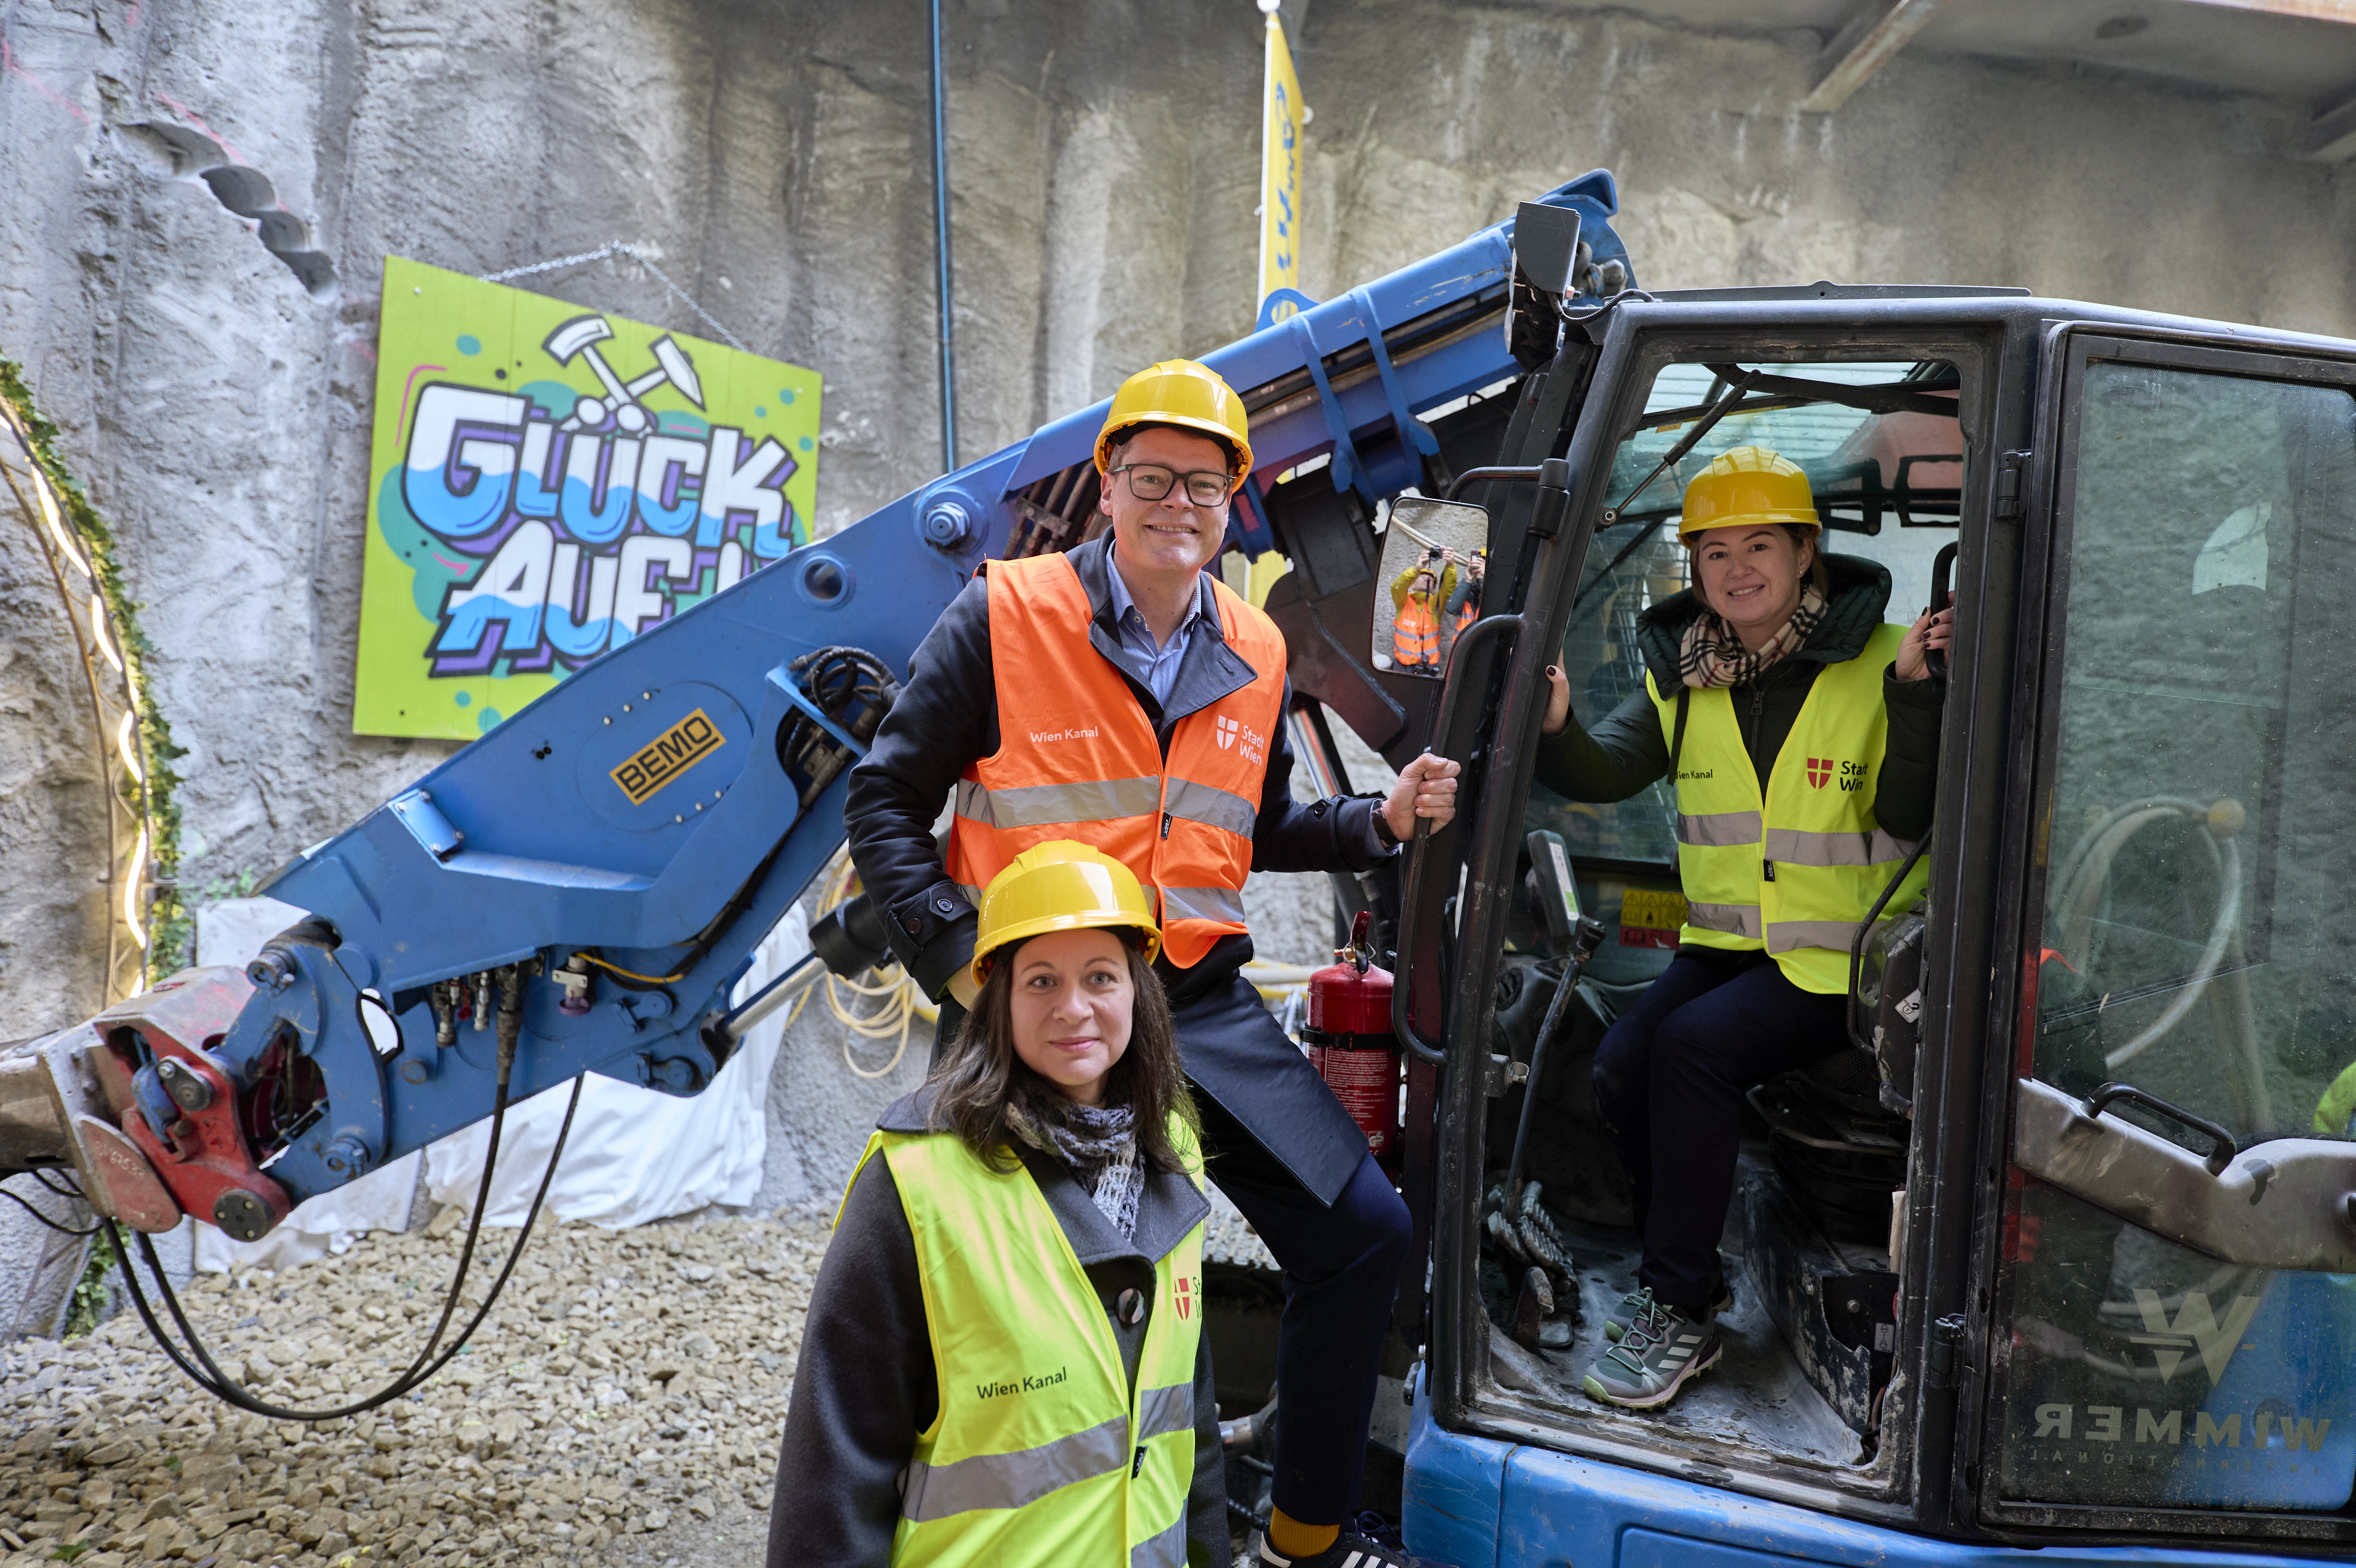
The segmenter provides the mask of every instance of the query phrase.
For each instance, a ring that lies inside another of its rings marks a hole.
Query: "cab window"
[[[2348,1139],[2356,1108],[2356,1011],[2347,982],[2356,964],[2356,793],[2349,766],[2355,714],[2345,638],[2356,612],[2356,402],[2346,388],[2145,361],[2093,360],[2078,373],[2078,435],[2063,456],[2067,521],[2054,714],[2043,786],[2042,891],[2028,946],[2034,976],[2019,1070],[2076,1099],[2115,1082],[2229,1133],[2244,1151],[2276,1139]],[[2356,1467],[2356,1275],[2227,1264],[2015,1168],[2006,1208],[1997,1351],[2002,1498],[2020,1502],[2348,1512]],[[2181,1120],[2125,1101],[2107,1112],[2204,1155],[2211,1142]],[[2236,1226],[2260,1242],[2272,1212],[2254,1198]]]

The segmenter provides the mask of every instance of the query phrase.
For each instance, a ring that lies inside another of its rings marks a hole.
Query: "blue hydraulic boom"
[[[1066,549],[1086,535],[1098,496],[1091,453],[1107,406],[1099,403],[896,499],[847,530],[811,543],[586,667],[349,829],[301,854],[264,887],[309,917],[271,941],[246,972],[191,972],[72,1032],[87,1059],[66,1119],[100,1208],[145,1230],[167,1229],[190,1211],[242,1238],[262,1235],[297,1204],[489,1115],[501,1089],[516,1100],[592,1071],[682,1095],[711,1083],[734,1040],[713,1024],[755,947],[841,847],[845,784],[920,640],[984,560]],[[1466,463],[1451,463],[1430,422],[1553,356],[1564,313],[1516,296],[1515,221],[1507,220],[1392,274],[1279,321],[1205,357],[1246,399],[1259,469],[1237,496],[1231,539],[1250,557],[1280,546],[1301,558],[1364,549],[1373,506],[1409,487],[1444,487]],[[1629,282],[1611,176],[1597,170],[1522,209],[1523,246],[1543,249],[1563,295],[1596,305]],[[1403,747],[1415,697],[1389,691],[1317,618],[1304,588],[1289,595],[1296,687],[1328,700],[1376,747]],[[1323,502],[1285,524],[1270,507],[1274,481],[1323,457]]]

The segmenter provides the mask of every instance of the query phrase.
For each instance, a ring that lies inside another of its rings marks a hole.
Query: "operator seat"
[[[1891,1194],[1905,1186],[1915,1055],[1919,1042],[1921,951],[1928,900],[1919,900],[1906,914],[1878,926],[1862,956],[1857,996],[1850,1004],[1859,1029],[1876,1043],[1867,1047],[1851,1036],[1815,1061],[1751,1090],[1750,1101],[1769,1124],[1773,1160],[1796,1204],[1835,1240],[1883,1242],[1889,1234]]]

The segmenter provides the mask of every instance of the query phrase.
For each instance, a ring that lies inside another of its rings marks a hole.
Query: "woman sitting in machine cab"
[[[1719,456],[1687,487],[1678,533],[1692,555],[1692,587],[1649,607],[1637,621],[1647,686],[1588,730],[1572,720],[1568,681],[1557,666],[1536,768],[1540,783],[1575,801],[1620,801],[1669,775],[1676,789],[1679,872],[1689,911],[1671,965],[1607,1031],[1593,1061],[1595,1102],[1631,1177],[1644,1253],[1636,1285],[1605,1324],[1610,1348],[1581,1380],[1593,1398],[1636,1409],[1662,1405],[1721,1354],[1715,1317],[1732,1299],[1716,1251],[1734,1189],[1740,1103],[1749,1088],[1847,1047],[1843,1015],[1856,929],[1933,820],[1942,683],[1932,680],[1925,651],[1948,646],[1952,611],[1921,617],[1911,628],[1883,622],[1892,582],[1879,564],[1820,551],[1821,525],[1806,475],[1773,451],[1743,446]],[[1890,901],[1901,909],[1920,888],[1908,887]]]

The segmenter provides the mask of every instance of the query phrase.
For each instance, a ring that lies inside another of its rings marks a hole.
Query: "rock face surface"
[[[10,69],[0,81],[0,352],[20,360],[70,458],[116,529],[184,760],[189,884],[270,867],[379,802],[448,747],[348,734],[379,272],[387,252],[481,274],[630,242],[750,347],[821,370],[828,378],[819,523],[836,527],[937,473],[939,462],[926,55],[917,10],[787,3],[391,0],[241,6],[30,0],[9,9]],[[1590,166],[1618,172],[1639,280],[1655,287],[1814,281],[2019,283],[2050,293],[2325,331],[2356,331],[2351,279],[2337,252],[2352,202],[2347,168],[2293,160],[2307,106],[2195,91],[2151,80],[1903,53],[1835,117],[1797,114],[1815,34],[1724,35],[1566,8],[1466,9],[1411,0],[1319,0],[1292,13],[1309,126],[1303,285],[1322,298],[1453,241]],[[947,9],[962,456],[977,456],[1097,396],[1152,358],[1210,348],[1249,327],[1254,271],[1259,19],[1248,11],[1075,0],[952,0]],[[96,873],[64,819],[84,815],[59,622],[21,547],[0,552],[13,648],[0,658],[2,1036],[55,1026],[83,1008]],[[613,258],[518,280],[575,302],[685,328],[700,324],[647,269]]]
[[[284,0],[261,6],[164,0],[20,0],[7,8],[0,108],[0,353],[19,362],[71,466],[110,522],[155,654],[150,680],[181,747],[188,890],[269,868],[348,823],[449,753],[448,745],[349,733],[380,277],[389,252],[479,274],[629,242],[749,347],[826,375],[818,525],[840,527],[941,467],[923,8],[739,0]],[[1616,171],[1639,283],[1656,287],[1835,281],[1990,284],[2274,326],[2356,334],[2356,289],[2341,252],[2356,198],[2348,166],[2296,160],[2310,107],[2093,71],[1903,53],[1833,117],[1797,113],[1819,36],[1665,27],[1612,9],[1317,0],[1289,9],[1308,103],[1302,286],[1323,298],[1445,245],[1590,166]],[[1252,320],[1261,25],[1250,7],[1108,0],[948,0],[947,11],[961,457],[974,458],[1100,396],[1145,362],[1234,338]],[[55,1028],[94,1009],[104,931],[96,772],[62,614],[10,504],[0,506],[0,1040]],[[816,1008],[779,1066],[776,1200],[831,1198],[875,1107],[922,1069],[923,1029],[888,1079],[851,1081]],[[581,306],[708,332],[649,268],[615,257],[516,280]],[[1254,897],[1296,912],[1265,957],[1322,959],[1315,882]]]

